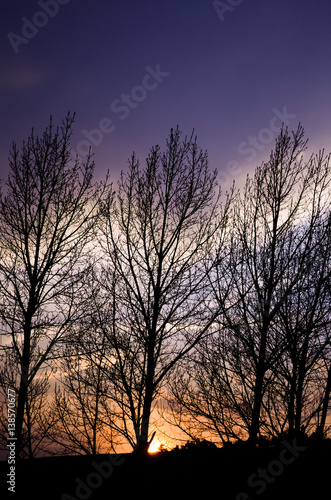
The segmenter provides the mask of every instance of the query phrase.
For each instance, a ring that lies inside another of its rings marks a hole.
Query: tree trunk
[[[302,354],[299,361],[298,372],[298,380],[296,392],[296,403],[295,426],[295,435],[300,437],[301,431],[301,424],[302,416],[303,400],[304,384],[306,376],[307,371],[306,370],[306,364],[308,352],[308,335],[307,333],[303,345]]]
[[[254,397],[252,415],[251,424],[249,434],[249,440],[252,444],[256,445],[259,431],[260,423],[260,416],[262,400],[262,389],[264,374],[264,370],[260,369],[257,375],[255,383],[254,393]]]
[[[249,432],[249,440],[254,446],[257,442],[260,425],[260,417],[262,402],[263,395],[262,394],[263,386],[263,382],[265,374],[265,366],[266,344],[266,332],[262,330],[262,336],[258,362],[257,367],[256,377],[254,391],[254,396],[252,414],[251,424]]]
[[[31,307],[28,307],[28,311],[25,319],[24,332],[24,340],[23,351],[21,359],[21,371],[20,384],[18,394],[17,407],[15,431],[17,440],[16,451],[18,457],[19,457],[24,447],[23,438],[23,430],[24,416],[26,409],[28,393],[30,363],[31,345],[31,330],[32,318]]]
[[[148,440],[150,417],[154,391],[154,375],[155,371],[154,354],[153,343],[153,344],[149,346],[148,361],[145,386],[145,393],[143,409],[142,418],[140,427],[140,431],[137,444],[136,451],[138,454],[145,455],[148,453],[148,449],[152,439]]]
[[[328,371],[328,375],[326,387],[324,396],[323,401],[321,420],[316,431],[316,436],[320,439],[322,439],[324,435],[324,430],[329,404],[331,389],[331,365]]]
[[[296,383],[296,379],[297,369],[296,358],[294,358],[293,363],[292,371],[292,375],[290,378],[289,385],[290,385],[289,389],[289,393],[288,416],[288,432],[290,437],[293,437],[294,433],[295,421],[295,405]]]
[[[21,371],[20,384],[18,394],[17,406],[16,423],[15,430],[17,441],[17,454],[18,458],[23,448],[23,429],[24,415],[27,402],[28,388],[28,379],[30,356],[29,349],[25,345],[24,347],[21,365]]]

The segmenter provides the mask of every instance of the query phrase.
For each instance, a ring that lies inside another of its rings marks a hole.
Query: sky
[[[37,133],[42,133],[52,116],[55,124],[59,124],[69,111],[76,114],[72,144],[73,152],[83,157],[90,145],[94,153],[96,181],[104,179],[108,169],[113,182],[117,180],[134,150],[143,164],[151,147],[158,144],[163,148],[171,128],[179,127],[184,134],[196,133],[200,147],[209,153],[210,168],[219,170],[219,182],[226,191],[234,180],[239,186],[261,161],[267,160],[283,122],[295,131],[300,121],[305,128],[310,150],[316,152],[322,147],[331,152],[331,15],[330,0],[138,0],[1,0],[0,9],[0,128],[0,178],[5,180],[8,174],[8,155],[13,141],[20,146],[34,128]]]
[[[117,0],[2,0],[0,8],[0,64],[1,133],[0,150],[0,178],[5,179],[8,173],[8,154],[13,141],[20,145],[30,134],[32,126],[38,134],[45,129],[52,114],[55,125],[69,112],[76,113],[72,143],[73,152],[83,157],[90,145],[94,153],[96,181],[103,179],[108,169],[113,180],[118,179],[121,170],[126,170],[128,159],[134,150],[143,164],[151,147],[159,143],[162,149],[171,129],[178,126],[184,135],[196,134],[201,148],[208,151],[211,169],[218,169],[220,183],[226,190],[235,179],[238,186],[256,166],[268,158],[283,120],[291,130],[296,129],[299,122],[304,126],[311,150],[316,152],[321,148],[331,151],[331,126],[330,117],[331,95],[331,36],[330,23],[331,13],[329,0],[227,0],[223,1],[201,0]]]

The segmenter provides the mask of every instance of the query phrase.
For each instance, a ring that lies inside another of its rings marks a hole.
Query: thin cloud
[[[33,87],[40,84],[48,77],[47,73],[40,70],[32,68],[25,64],[16,65],[6,69],[0,76],[0,91],[17,90],[22,90]]]

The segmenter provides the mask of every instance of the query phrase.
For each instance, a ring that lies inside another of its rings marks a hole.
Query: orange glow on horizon
[[[160,450],[160,449],[163,444],[157,439],[159,438],[154,438],[148,449],[148,453],[151,454],[155,454],[161,451]]]

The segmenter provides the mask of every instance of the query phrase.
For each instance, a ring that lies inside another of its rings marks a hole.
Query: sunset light
[[[154,438],[148,449],[148,453],[151,454],[155,454],[159,452],[160,452],[160,447],[161,449],[162,443],[156,438]]]
[[[331,68],[330,1],[297,0],[127,1],[16,0],[2,3],[0,55],[1,134],[0,153],[0,477],[0,498],[63,500],[153,497],[160,493],[177,498],[215,497],[227,500],[323,499],[330,483],[331,423]]]

